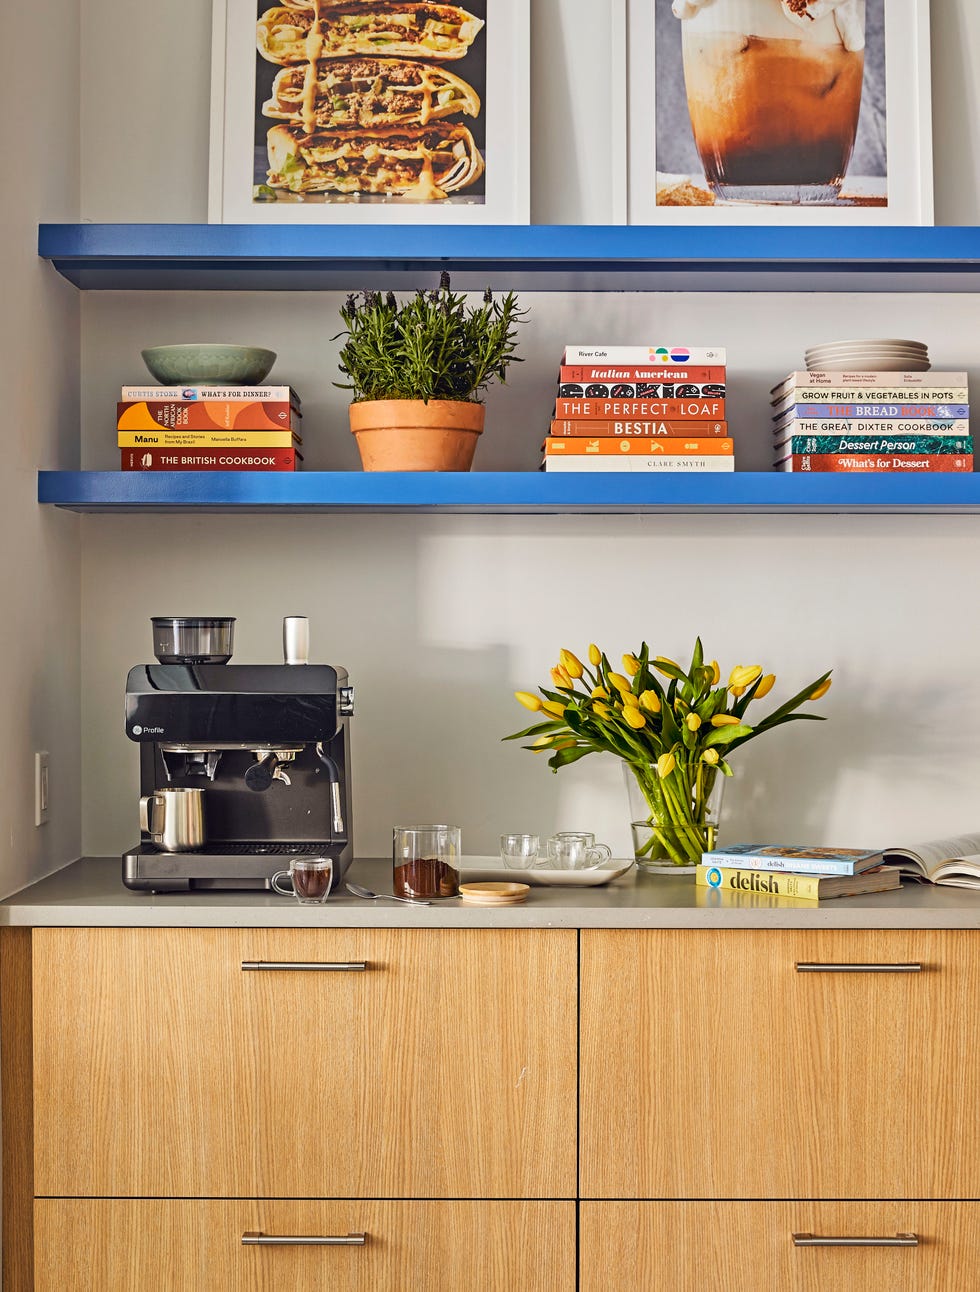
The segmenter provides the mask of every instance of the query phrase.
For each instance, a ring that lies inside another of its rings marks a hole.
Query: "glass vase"
[[[693,764],[678,762],[669,774],[661,779],[656,764],[636,764],[624,762],[634,853],[639,869],[654,874],[693,875],[703,853],[715,847],[726,778],[718,769],[701,762]]]

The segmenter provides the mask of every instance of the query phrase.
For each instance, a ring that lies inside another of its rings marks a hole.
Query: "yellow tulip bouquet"
[[[561,650],[558,665],[551,670],[553,689],[539,688],[539,694],[516,691],[517,701],[544,719],[503,739],[532,741],[523,747],[535,753],[549,752],[548,764],[554,772],[591,753],[610,752],[624,761],[641,791],[650,815],[641,841],[634,822],[634,844],[638,862],[693,866],[714,846],[714,827],[709,807],[719,774],[733,775],[728,760],[733,750],[762,733],[792,720],[823,720],[821,715],[795,712],[806,702],[821,698],[831,686],[829,670],[759,721],[748,722],[748,706],[770,694],[776,678],[759,665],[735,666],[723,685],[718,661],[705,661],[699,637],[686,670],[668,657],[650,657],[646,642],[637,653],[622,656],[622,673],[613,670],[605,654],[595,644],[589,645],[587,666],[568,650]]]

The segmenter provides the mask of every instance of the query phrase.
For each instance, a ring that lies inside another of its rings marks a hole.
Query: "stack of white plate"
[[[876,339],[872,340],[850,340],[827,343],[812,347],[806,351],[805,360],[808,371],[837,371],[850,370],[873,371],[927,371],[930,367],[927,345],[918,341],[899,339]]]

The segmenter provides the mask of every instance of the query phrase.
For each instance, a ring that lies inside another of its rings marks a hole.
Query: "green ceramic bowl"
[[[142,350],[141,355],[152,376],[165,385],[179,385],[191,383],[210,384],[258,384],[264,380],[272,368],[277,357],[276,353],[266,349],[241,345],[197,343],[159,346]]]

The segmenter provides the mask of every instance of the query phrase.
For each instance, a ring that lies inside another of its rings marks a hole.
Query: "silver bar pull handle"
[[[367,1234],[352,1232],[344,1236],[288,1235],[269,1235],[259,1232],[244,1232],[241,1239],[241,1245],[312,1246],[361,1246],[367,1243]]]
[[[306,971],[329,972],[359,972],[368,970],[368,962],[364,961],[350,962],[313,962],[291,961],[242,961],[241,965],[242,971]]]
[[[861,1247],[910,1248],[919,1246],[919,1237],[914,1233],[896,1233],[894,1237],[884,1236],[821,1236],[810,1233],[792,1233],[792,1239],[794,1247]]]
[[[794,967],[798,973],[894,973],[909,974],[922,972],[923,964],[914,962],[906,963],[839,963],[797,962]]]

